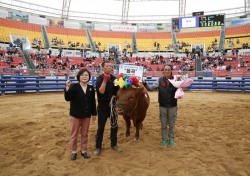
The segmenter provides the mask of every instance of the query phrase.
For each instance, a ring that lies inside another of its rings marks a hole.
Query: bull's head
[[[133,113],[134,109],[137,107],[138,103],[138,101],[139,95],[144,88],[142,85],[137,88],[128,89],[124,88],[123,89],[119,89],[117,93],[117,104],[116,104],[118,108],[118,114],[122,114],[124,113],[128,115]]]

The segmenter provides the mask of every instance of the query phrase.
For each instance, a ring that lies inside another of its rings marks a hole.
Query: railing
[[[233,79],[220,79],[214,78],[211,80],[200,80],[202,79],[194,80],[194,81],[190,87],[187,89],[192,90],[201,90],[208,89],[206,90],[224,91],[237,91],[246,92],[250,92],[250,77],[241,77],[243,78]]]
[[[250,92],[250,77],[245,77],[232,79],[231,77],[222,78],[218,78],[214,77],[213,78],[203,79],[193,79],[193,83],[189,86],[191,87],[186,88],[186,90],[204,90],[223,91],[235,91],[246,92]],[[145,80],[147,81],[149,85],[152,85],[158,80],[154,79],[149,79]]]
[[[59,91],[63,91],[65,87],[65,81],[69,79],[74,83],[78,81],[73,77],[57,77],[53,78],[51,77],[45,78],[47,77],[33,76],[0,76],[0,91],[1,95],[5,95],[7,93],[16,93],[35,92],[39,93],[40,92]],[[224,91],[233,91],[246,92],[250,92],[250,77],[245,77],[233,79],[215,78],[216,77],[208,79],[199,79],[195,78],[193,83],[191,85],[187,90],[203,90]],[[150,85],[154,84],[159,80],[156,78],[152,79],[144,79]],[[96,78],[92,77],[90,84],[95,85]]]
[[[199,77],[197,76],[206,77],[224,77],[228,76],[233,77],[250,77],[250,70],[244,69],[246,70],[236,71],[228,71],[224,70],[218,71],[200,71],[202,72],[190,71],[188,73],[189,77]],[[72,77],[77,75],[77,70],[68,70],[48,69],[21,69],[17,71],[23,76],[25,76],[34,75],[31,73],[34,73],[38,76],[68,76]],[[7,68],[0,68],[0,75],[16,75],[17,69]],[[144,73],[144,77],[158,77],[163,76],[162,71],[147,71]],[[90,68],[86,68],[89,69],[92,75],[90,76],[97,76],[101,73]],[[172,75],[174,75],[178,74],[178,70],[174,70]]]
[[[73,83],[78,81],[73,77],[61,77],[49,78],[37,76],[0,76],[0,91],[2,96],[6,93],[18,93],[31,92],[35,92],[40,93],[38,92],[56,91],[60,91],[64,90],[66,80],[70,79]]]

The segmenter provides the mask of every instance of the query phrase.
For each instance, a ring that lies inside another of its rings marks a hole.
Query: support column
[[[185,17],[186,4],[186,0],[179,0],[179,17]]]
[[[250,0],[245,0],[245,15],[250,15]]]
[[[70,4],[71,4],[71,0],[63,0],[62,13],[61,18],[64,19],[68,19]]]
[[[128,19],[128,15],[129,9],[130,0],[123,0],[122,11],[122,21],[120,22],[124,23],[122,24],[127,23]]]

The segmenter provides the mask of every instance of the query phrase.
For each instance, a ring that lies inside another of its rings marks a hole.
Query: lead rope
[[[112,96],[110,103],[111,110],[110,115],[110,124],[111,128],[116,128],[118,124],[117,123],[117,119],[118,117],[116,109],[116,103],[117,99],[116,101],[116,96]]]

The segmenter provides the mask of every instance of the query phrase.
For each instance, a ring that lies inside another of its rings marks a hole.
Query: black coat
[[[96,108],[95,91],[93,86],[91,85],[87,85],[86,93],[85,94],[79,82],[74,84],[72,84],[67,92],[65,88],[64,95],[66,101],[70,101],[70,115],[76,118],[89,118],[92,116],[96,116],[97,114]]]
[[[170,83],[166,77],[162,77],[160,78],[159,79],[157,85],[150,86],[145,83],[144,86],[145,86],[147,90],[152,91],[158,89],[158,101],[160,106],[163,107],[176,107],[177,105],[177,99],[175,99],[175,93],[177,89]],[[172,79],[173,79],[173,77],[169,78]]]
[[[169,82],[167,78],[163,77],[161,77],[160,79],[159,77],[158,90],[158,99],[160,106],[165,107],[173,107],[177,106],[177,99],[175,99],[175,93],[177,89]]]

